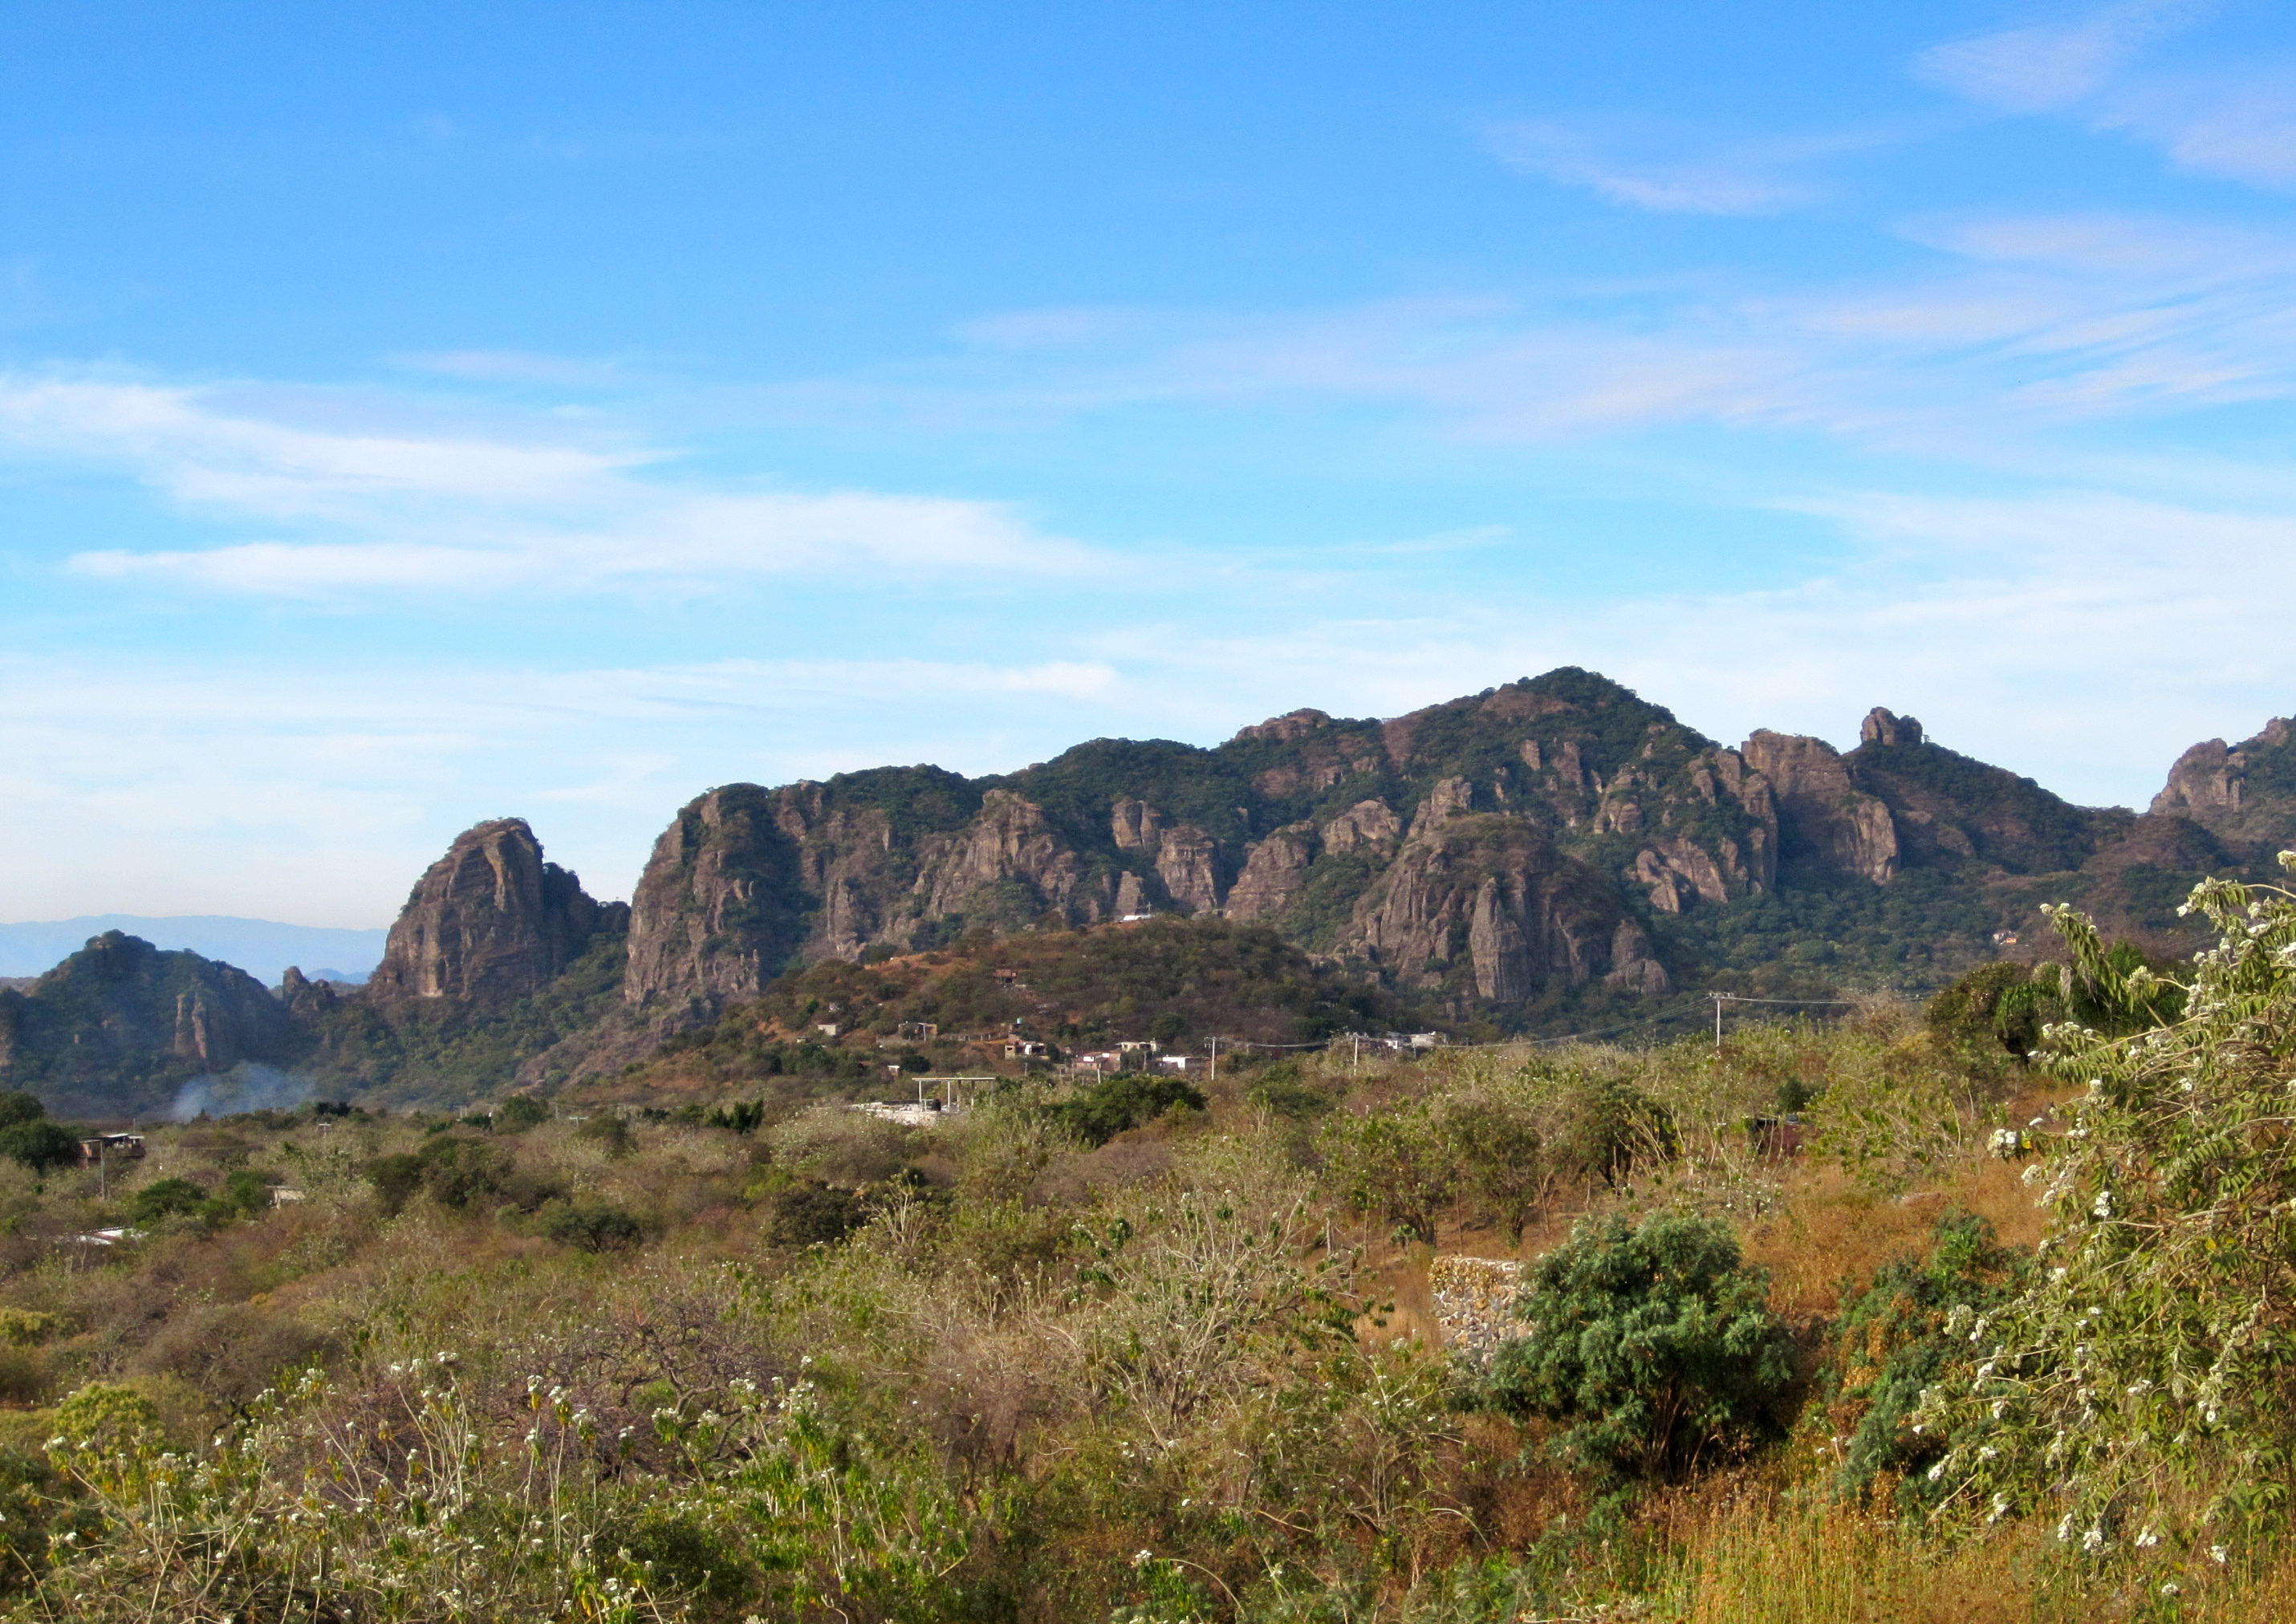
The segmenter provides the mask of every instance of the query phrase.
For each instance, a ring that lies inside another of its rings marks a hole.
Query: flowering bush
[[[2095,1005],[2117,1011],[2177,1011],[2173,1019],[2115,1036],[2073,1021],[2046,1027],[2038,1064],[2079,1089],[2044,1159],[2026,1170],[2054,1218],[2030,1288],[1992,1312],[1963,1306],[1948,1324],[1965,1357],[1926,1392],[1915,1423],[1952,1441],[1931,1472],[1951,1505],[1990,1521],[2033,1510],[2056,1516],[2059,1535],[2092,1554],[2181,1538],[2213,1546],[2229,1530],[2284,1508],[2296,1396],[2296,892],[2211,881],[2195,888],[2184,911],[2203,915],[2221,934],[2218,946],[2194,958],[2189,985],[2165,986],[2152,970],[2112,960],[2089,921],[2066,909],[2054,915]]]

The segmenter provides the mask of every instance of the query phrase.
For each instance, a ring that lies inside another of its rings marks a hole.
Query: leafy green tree
[[[253,1216],[273,1206],[272,1183],[250,1168],[233,1170],[216,1198],[217,1218],[225,1219]]]
[[[618,1115],[606,1114],[594,1117],[578,1127],[576,1137],[603,1145],[610,1157],[617,1160],[627,1156],[635,1147],[635,1140],[627,1122]]]
[[[1563,1118],[1550,1150],[1559,1172],[1578,1179],[1615,1187],[1638,1167],[1671,1160],[1678,1151],[1678,1136],[1668,1108],[1616,1077],[1587,1077],[1577,1079],[1565,1094]]]
[[[70,1165],[78,1161],[80,1136],[60,1124],[45,1119],[18,1121],[0,1128],[0,1153],[37,1171]]]
[[[842,1240],[865,1219],[868,1209],[859,1194],[811,1179],[797,1179],[782,1187],[773,1201],[767,1228],[768,1238],[776,1245],[797,1247],[833,1243]]]
[[[1425,1102],[1413,1100],[1364,1115],[1337,1119],[1324,1136],[1334,1181],[1357,1212],[1378,1212],[1394,1226],[1397,1236],[1434,1244],[1437,1239],[1437,1216],[1457,1194],[1458,1170],[1451,1143]]]
[[[1485,1203],[1518,1243],[1546,1187],[1542,1138],[1528,1112],[1507,1100],[1483,1091],[1456,1095],[1446,1101],[1439,1114],[1440,1128],[1452,1146],[1463,1187]]]
[[[1124,1072],[1078,1089],[1072,1096],[1048,1108],[1058,1120],[1088,1144],[1100,1145],[1122,1132],[1156,1118],[1178,1105],[1201,1111],[1207,1104],[1205,1095],[1183,1079]]]
[[[170,1218],[196,1214],[207,1199],[206,1192],[195,1182],[183,1177],[169,1177],[157,1181],[135,1192],[129,1203],[130,1220],[137,1224],[152,1224]]]
[[[38,1120],[47,1116],[45,1107],[37,1096],[27,1091],[18,1090],[0,1093],[0,1128]]]
[[[495,1114],[494,1128],[499,1133],[518,1133],[537,1126],[549,1120],[549,1109],[541,1100],[532,1095],[516,1094],[508,1097]]]
[[[1965,1338],[1947,1333],[1947,1324],[1962,1311],[1986,1313],[2001,1307],[2029,1283],[2030,1257],[2000,1245],[1984,1219],[1958,1212],[1939,1219],[1927,1259],[1902,1259],[1882,1266],[1866,1289],[1846,1300],[1833,1327],[1833,1368],[1830,1374],[1835,1431],[1848,1432],[1838,1481],[1844,1493],[1857,1498],[1891,1486],[1898,1508],[1910,1513],[1934,1504],[1940,1490],[1925,1469],[1947,1453],[1948,1439],[1931,1430],[1915,1431],[1914,1415],[1923,1395],[1966,1350]]]
[[[763,1101],[735,1102],[730,1106],[712,1109],[705,1120],[705,1126],[730,1130],[742,1136],[753,1134],[762,1126],[766,1115]]]
[[[1497,1349],[1485,1390],[1491,1406],[1518,1419],[1538,1417],[1563,1424],[1555,1445],[1559,1454],[1625,1480],[1669,1480],[1738,1455],[1776,1428],[1775,1405],[1792,1382],[1791,1341],[1784,1324],[1767,1308],[1767,1273],[1743,1265],[1736,1242],[1725,1224],[1700,1217],[1660,1211],[1631,1226],[1619,1216],[1578,1226],[1569,1242],[1531,1269],[1517,1310],[1530,1330]]]

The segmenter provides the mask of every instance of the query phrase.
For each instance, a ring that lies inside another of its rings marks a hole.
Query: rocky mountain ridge
[[[2248,872],[2296,833],[2296,734],[2281,719],[2235,748],[2213,740],[2184,754],[2149,812],[2075,807],[2026,779],[1937,745],[1914,718],[1870,710],[1855,750],[1764,730],[1729,748],[1600,675],[1568,668],[1389,719],[1348,719],[1301,709],[1244,729],[1218,747],[1098,739],[1017,773],[972,779],[933,767],[883,768],[780,786],[724,784],[683,807],[656,843],[627,906],[596,904],[515,817],[466,831],[414,886],[370,986],[355,991],[288,975],[278,1000],[316,1073],[340,1085],[452,1090],[455,1078],[545,1081],[622,1064],[810,964],[905,955],[1016,931],[1091,927],[1146,914],[1210,916],[1267,927],[1324,965],[1495,1032],[1587,1022],[1685,1004],[1709,988],[1815,996],[1880,981],[1918,989],[2013,944],[2039,901],[2070,900],[2097,911],[2110,927],[2175,947],[2174,902],[2202,872]]]

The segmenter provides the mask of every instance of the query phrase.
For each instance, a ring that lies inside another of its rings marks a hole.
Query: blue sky
[[[458,828],[518,813],[601,895],[624,895],[670,811],[705,786],[911,760],[1004,771],[1100,734],[1215,741],[1295,706],[1382,716],[1569,662],[1603,668],[1726,742],[1764,726],[1848,740],[1875,702],[2085,802],[2143,803],[2182,747],[2296,709],[2296,23],[2267,4],[1975,4],[520,5],[17,6],[0,15],[0,918],[198,911],[372,926]]]

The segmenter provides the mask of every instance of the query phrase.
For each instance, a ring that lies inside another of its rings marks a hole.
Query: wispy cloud
[[[1813,160],[1855,145],[1870,144],[1870,138],[1837,136],[1798,141],[1725,142],[1640,127],[1529,120],[1494,124],[1484,132],[1492,152],[1505,162],[1564,185],[1584,187],[1613,202],[1657,212],[1726,215],[1770,215],[1812,201],[1824,193],[1804,172]]]
[[[1863,445],[1974,457],[1997,467],[2073,425],[2115,422],[2296,395],[2296,320],[2285,295],[2296,262],[2296,232],[2129,213],[1944,214],[1906,222],[1899,234],[1923,252],[1898,274],[1817,282],[1715,276],[1552,287],[1519,297],[1417,298],[1259,316],[1129,309],[1097,323],[1078,310],[999,317],[999,332],[1057,333],[1060,341],[988,349],[816,385],[763,391],[758,398],[800,421],[844,418],[1002,431],[1150,402],[1308,411],[1334,403],[1379,404],[1476,440],[1563,442],[1666,424],[1701,422],[1833,435]]]
[[[2177,166],[2189,171],[2275,190],[2296,188],[2296,62],[2284,62],[2268,69],[2253,68],[2152,79],[2101,101],[2090,116],[2099,129],[2123,131],[2161,147]]]
[[[618,363],[590,358],[554,356],[510,349],[466,349],[411,353],[395,357],[395,364],[406,371],[472,381],[578,388],[613,385],[628,381],[627,371]]]
[[[2145,63],[2146,50],[2198,21],[2209,6],[2167,0],[2136,0],[2047,22],[1984,34],[1936,46],[1915,59],[1915,77],[1981,106],[2013,114],[2064,113],[2101,132],[2120,132],[2159,148],[2181,169],[2272,189],[2296,187],[2296,61],[2196,60],[2170,70]]]
[[[86,379],[0,379],[0,445],[126,468],[181,503],[244,522],[289,522],[318,534],[189,549],[87,551],[68,567],[92,578],[167,582],[238,593],[317,598],[373,590],[465,593],[605,591],[644,581],[686,586],[760,576],[898,570],[914,578],[987,571],[1078,575],[1104,565],[1089,549],[1037,530],[1001,504],[959,499],[856,491],[800,492],[715,488],[668,477],[668,455],[648,447],[552,442],[532,423],[523,438],[493,431],[381,422],[410,414],[406,404],[277,398],[266,412],[259,390],[179,388]]]
[[[2204,7],[2189,0],[2128,0],[2046,21],[1979,34],[1937,45],[1915,57],[1915,77],[1979,104],[2013,113],[2035,113],[2067,108],[2106,87],[2136,59],[2144,47],[2192,21]]]
[[[225,912],[367,926],[389,919],[409,882],[459,829],[488,816],[532,816],[555,858],[578,867],[599,895],[626,894],[651,841],[675,808],[708,785],[742,780],[777,783],[893,762],[936,761],[973,772],[1007,769],[1127,718],[1157,714],[1112,665],[1100,660],[759,659],[548,669],[476,652],[457,660],[345,656],[315,691],[305,669],[251,658],[175,660],[160,653],[80,658],[0,655],[0,797],[9,808],[10,841],[0,848],[0,894],[27,916],[147,902],[144,912]]]

